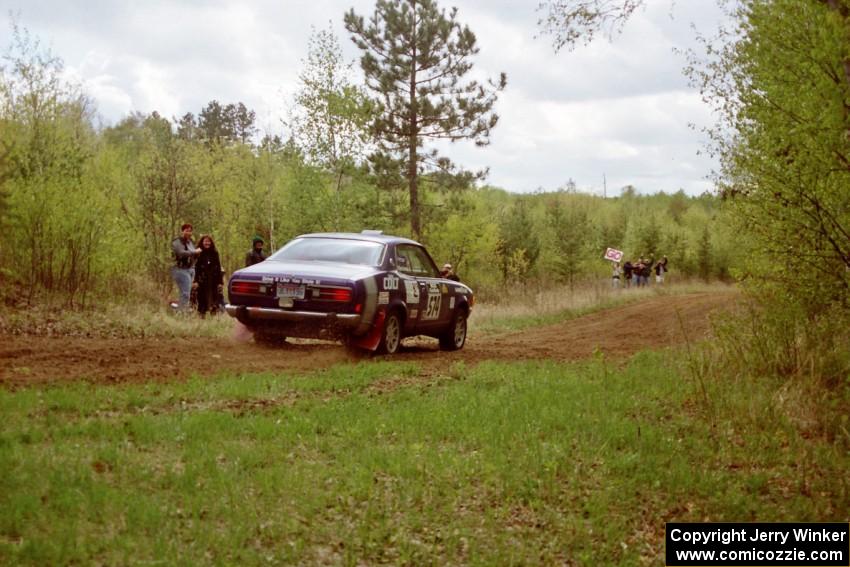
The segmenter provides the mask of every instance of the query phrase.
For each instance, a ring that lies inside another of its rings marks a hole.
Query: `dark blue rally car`
[[[433,260],[423,246],[409,239],[385,235],[378,231],[365,231],[361,233],[327,233],[307,234],[295,238],[263,262],[234,272],[229,282],[229,301],[225,311],[250,329],[258,342],[278,342],[288,337],[335,339],[350,345],[383,353],[396,353],[403,337],[421,335],[438,338],[442,350],[456,350],[464,347],[467,331],[467,320],[474,302],[473,291],[462,283],[442,278]]]

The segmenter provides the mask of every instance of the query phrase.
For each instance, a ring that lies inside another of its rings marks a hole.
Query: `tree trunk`
[[[412,40],[410,82],[409,91],[410,113],[410,132],[408,144],[408,169],[407,174],[409,186],[410,218],[412,235],[417,240],[421,240],[421,226],[418,193],[418,161],[417,157],[418,141],[418,115],[416,91],[416,61],[417,57],[416,44],[416,0],[411,0],[412,24],[411,36]]]

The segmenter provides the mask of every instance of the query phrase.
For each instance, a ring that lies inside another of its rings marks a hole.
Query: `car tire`
[[[402,333],[402,325],[401,318],[396,310],[388,313],[384,321],[381,337],[380,341],[376,350],[377,354],[395,354],[399,349],[401,343]]]
[[[467,333],[467,312],[463,309],[459,309],[452,318],[450,325],[446,330],[439,338],[439,342],[441,350],[450,351],[458,350],[462,349],[465,344]]]
[[[267,347],[281,347],[286,345],[286,336],[276,329],[264,328],[255,328],[253,331],[254,340],[256,344]]]

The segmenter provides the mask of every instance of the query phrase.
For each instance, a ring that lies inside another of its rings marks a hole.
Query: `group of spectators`
[[[621,267],[619,262],[614,263],[612,270],[612,287],[620,288],[622,278],[624,287],[643,287],[649,285],[649,280],[653,273],[655,274],[655,283],[660,285],[664,283],[665,275],[668,270],[668,259],[664,255],[661,260],[655,262],[654,259],[640,258],[633,263],[627,260]]]
[[[189,222],[181,225],[181,235],[172,241],[172,251],[175,263],[171,270],[172,277],[180,293],[179,299],[174,308],[184,312],[195,309],[204,317],[207,313],[215,314],[224,310],[224,270],[213,239],[210,235],[202,235],[196,245],[192,239],[193,227]],[[246,255],[246,267],[267,259],[263,249],[264,241],[260,236],[254,236],[251,249]]]

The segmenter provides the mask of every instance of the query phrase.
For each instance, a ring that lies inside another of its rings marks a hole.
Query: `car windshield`
[[[370,241],[336,238],[321,238],[311,237],[295,239],[271,256],[268,260],[275,261],[313,261],[334,262],[359,265],[376,266],[380,263],[385,244]]]

